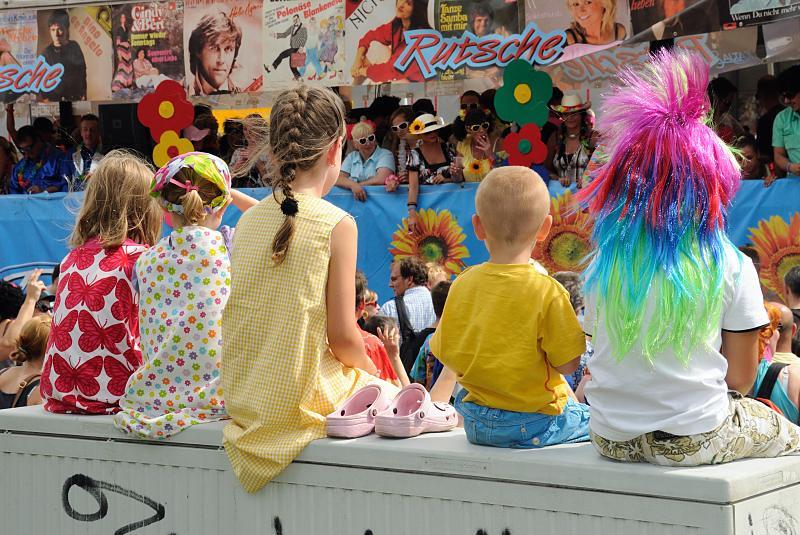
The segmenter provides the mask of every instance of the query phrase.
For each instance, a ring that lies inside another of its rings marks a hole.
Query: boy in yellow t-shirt
[[[446,366],[431,392],[434,401],[448,401],[457,380],[464,389],[457,395],[455,406],[463,418],[467,437],[471,443],[501,447],[534,448],[555,444],[588,440],[588,407],[571,398],[569,388],[562,375],[574,372],[585,349],[585,338],[564,288],[553,279],[540,273],[528,263],[536,242],[547,237],[551,224],[549,194],[544,183],[536,173],[526,167],[501,167],[490,172],[481,183],[476,194],[476,214],[472,217],[476,236],[485,243],[490,255],[489,262],[465,270],[452,285],[439,326],[430,343],[431,352]]]

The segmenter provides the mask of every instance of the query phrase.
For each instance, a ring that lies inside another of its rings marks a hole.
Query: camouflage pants
[[[625,441],[612,441],[590,432],[591,441],[601,455],[615,460],[633,462],[645,462],[667,466],[694,466],[708,464],[719,464],[750,457],[772,458],[785,455],[800,454],[800,428],[759,401],[744,397],[736,392],[729,392],[729,415],[717,429],[705,433],[687,436],[678,436],[656,431]]]

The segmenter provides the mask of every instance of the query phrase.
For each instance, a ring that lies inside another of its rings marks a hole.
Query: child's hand
[[[381,341],[390,357],[399,356],[399,331],[394,327],[390,327],[384,332],[380,326],[377,330],[378,337]]]
[[[40,299],[42,292],[46,289],[46,285],[38,279],[42,273],[42,269],[36,269],[31,273],[30,278],[26,286],[26,299],[30,301],[36,302]]]

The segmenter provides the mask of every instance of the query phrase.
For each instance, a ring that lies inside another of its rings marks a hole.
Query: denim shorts
[[[537,413],[524,413],[486,407],[470,402],[463,401],[468,392],[462,389],[456,397],[455,408],[464,420],[464,426],[468,440],[474,444],[498,447],[519,448],[539,448],[551,445],[589,441],[589,407],[569,398],[562,414],[553,416]]]

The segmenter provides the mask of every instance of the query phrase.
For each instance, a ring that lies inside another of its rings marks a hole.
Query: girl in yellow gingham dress
[[[224,430],[224,445],[236,475],[247,492],[256,492],[284,469],[311,441],[325,436],[325,417],[357,389],[378,379],[369,374],[377,371],[366,354],[351,311],[355,297],[355,223],[346,213],[321,198],[331,189],[339,173],[344,125],[342,103],[330,90],[301,87],[283,93],[277,100],[271,115],[272,154],[277,174],[272,179],[277,192],[246,212],[238,223],[233,246],[231,295],[223,316],[222,381],[231,422]],[[387,383],[390,393],[398,390]]]

